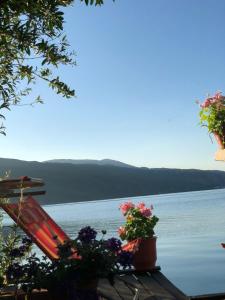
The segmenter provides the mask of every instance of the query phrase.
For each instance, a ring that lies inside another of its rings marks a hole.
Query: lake
[[[124,219],[118,208],[120,204],[127,200],[131,200],[135,203],[143,201],[148,205],[153,204],[154,208],[154,212],[160,219],[155,229],[156,235],[158,236],[157,245],[158,258],[157,265],[160,265],[163,273],[178,287],[188,295],[196,295],[201,294],[225,292],[225,250],[221,247],[220,243],[225,241],[225,189],[205,191],[169,194],[118,199],[51,205],[46,205],[45,209],[53,218],[71,237],[75,236],[81,227],[88,225],[94,227],[99,233],[103,229],[107,229],[107,236],[117,236],[117,228],[123,224]],[[11,221],[6,217],[3,223],[7,224]]]

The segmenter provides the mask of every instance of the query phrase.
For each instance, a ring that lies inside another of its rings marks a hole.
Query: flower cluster
[[[15,261],[10,264],[6,272],[7,283],[15,285],[23,289],[27,293],[31,292],[34,289],[40,289],[45,287],[45,277],[48,271],[51,264],[45,256],[41,257],[37,257],[35,253],[30,253],[26,258],[20,261]]]
[[[89,243],[90,241],[95,239],[97,235],[97,233],[94,229],[89,226],[87,226],[83,228],[79,231],[78,235],[78,239],[83,242],[85,243]]]
[[[86,280],[90,277],[96,278],[103,277],[107,277],[112,275],[113,273],[121,268],[125,268],[130,266],[132,258],[131,255],[122,250],[122,244],[120,240],[114,237],[107,239],[103,238],[106,234],[105,230],[102,231],[102,238],[98,240],[97,238],[97,233],[94,229],[88,226],[81,229],[78,234],[78,237],[72,241],[72,248],[76,250],[76,255],[80,258],[68,261],[69,264],[72,263],[73,273],[77,280],[80,281]]]
[[[26,237],[24,237],[23,239],[22,237],[22,241],[21,245],[18,246],[10,250],[8,254],[9,256],[10,257],[15,259],[17,258],[21,258],[25,256],[30,250],[32,245],[32,243],[31,239],[30,239]]]
[[[104,239],[106,231],[102,230],[102,238],[97,239],[97,232],[89,226],[80,229],[77,236],[74,240],[69,240],[58,246],[59,259],[51,262],[46,257],[38,258],[35,254],[31,254],[26,260],[20,263],[16,261],[8,267],[7,274],[8,282],[19,284],[23,287],[26,292],[35,288],[37,289],[44,288],[50,291],[55,289],[56,286],[60,286],[64,288],[64,286],[72,282],[83,284],[93,279],[97,279],[101,277],[106,277],[112,280],[113,274],[122,268],[130,267],[132,260],[132,254],[123,250],[121,240],[114,238]]]
[[[207,108],[211,106],[215,106],[220,107],[222,105],[224,105],[225,97],[225,96],[223,96],[221,92],[219,92],[214,95],[214,96],[206,98],[204,102],[201,104],[200,105],[201,108]]]
[[[121,251],[121,247],[122,243],[119,239],[115,238],[111,238],[109,239],[105,242],[106,248],[114,252],[115,252],[119,253],[117,252]]]
[[[217,135],[221,138],[223,144],[225,145],[225,96],[223,96],[220,92],[215,94],[215,95],[211,97],[207,97],[204,102],[200,105],[201,110],[199,114],[200,116],[200,123],[202,126],[206,126],[208,129],[209,133],[213,133]],[[199,103],[198,100],[197,103]]]
[[[123,226],[119,227],[118,232],[118,233],[122,240],[126,240],[130,241],[139,238],[145,238],[152,237],[154,234],[154,228],[157,223],[159,219],[155,216],[152,214],[153,208],[152,204],[150,207],[146,207],[145,203],[141,202],[135,206],[132,202],[126,202],[120,206],[120,209],[123,214],[126,218],[126,222],[125,226]]]

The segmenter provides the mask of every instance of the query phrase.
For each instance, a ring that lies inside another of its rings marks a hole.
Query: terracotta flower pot
[[[156,263],[157,257],[156,241],[157,237],[149,237],[151,238],[143,239],[142,239],[139,245],[138,250],[134,253],[133,260],[133,264],[136,270],[141,271],[148,270],[154,268]]]
[[[216,140],[218,144],[220,149],[225,149],[225,131],[223,136],[222,136],[219,134],[215,132],[213,133]]]

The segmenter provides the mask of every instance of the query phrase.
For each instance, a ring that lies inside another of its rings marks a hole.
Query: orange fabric
[[[45,211],[33,197],[29,196],[25,200],[18,203],[12,203],[2,204],[1,206],[8,214],[24,231],[43,252],[51,259],[59,259],[57,246],[70,239],[66,234],[54,221]],[[72,257],[77,258],[76,254]]]

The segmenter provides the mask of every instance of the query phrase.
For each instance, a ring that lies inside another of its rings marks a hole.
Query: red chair
[[[24,176],[18,179],[4,180],[0,181],[0,197],[16,197],[21,196],[20,202],[0,204],[5,211],[20,227],[31,239],[45,254],[50,260],[59,259],[58,250],[58,246],[62,244],[66,241],[70,240],[69,236],[62,230],[31,195],[40,195],[45,193],[45,191],[33,191],[27,192],[25,191],[15,192],[14,189],[23,189],[42,186],[45,185],[41,179],[34,179]],[[139,238],[137,240],[130,242],[123,246],[123,250],[132,252],[136,251],[140,243]],[[71,258],[81,258],[76,253],[74,248],[74,253]],[[26,194],[27,198],[23,198]]]
[[[58,251],[57,246],[64,243],[70,239],[66,234],[54,221],[45,211],[39,204],[32,196],[28,196],[26,199],[17,203],[7,203],[0,206],[6,211],[6,212],[21,228],[44,253],[51,259],[58,259],[59,257],[57,251]]]

